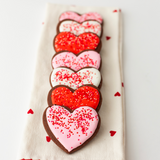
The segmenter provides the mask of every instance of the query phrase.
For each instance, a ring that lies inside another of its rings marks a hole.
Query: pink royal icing
[[[56,55],[52,60],[52,64],[53,68],[57,68],[61,66],[63,67],[63,66],[73,69],[75,71],[77,71],[82,68],[87,67],[92,67],[98,69],[99,69],[101,61],[101,59],[100,54],[95,51],[85,51],[83,52],[77,56],[74,53],[70,52],[62,52]]]
[[[81,145],[93,135],[98,125],[99,119],[97,112],[93,109],[87,106],[81,107],[74,110],[73,113],[70,113],[69,111],[62,107],[57,105],[53,105],[53,106],[48,108],[46,112],[46,116],[48,125],[50,129],[53,134],[57,139],[68,151],[69,152]]]
[[[101,23],[102,23],[102,18],[98,13],[94,12],[89,12],[85,14],[81,15],[81,16],[74,12],[69,11],[67,12],[62,13],[59,19],[61,21],[67,19],[71,19],[81,23],[82,22],[86,20],[95,20]]]

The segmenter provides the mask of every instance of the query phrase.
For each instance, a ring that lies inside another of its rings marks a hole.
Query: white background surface
[[[16,159],[17,152],[26,118],[32,87],[36,59],[36,55],[43,19],[45,4],[48,2],[72,5],[91,6],[121,7],[123,15],[123,29],[124,33],[123,48],[123,57],[124,79],[125,92],[126,112],[126,160],[156,160],[160,159],[159,148],[160,150],[160,17],[160,1],[156,0],[120,0],[82,0],[78,1],[72,0],[54,0],[50,1],[44,0],[19,0],[13,1],[9,0],[1,1],[0,6],[0,81],[0,159],[7,160]]]

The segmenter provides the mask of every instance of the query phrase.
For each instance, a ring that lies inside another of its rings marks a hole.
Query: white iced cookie
[[[101,76],[100,71],[94,68],[86,68],[82,69],[77,72],[75,72],[72,70],[68,68],[62,67],[63,68],[58,68],[54,69],[52,73],[51,74],[51,83],[52,87],[59,85],[65,85],[72,88],[72,89],[76,89],[81,86],[86,84],[90,84],[96,86],[97,88],[100,84],[101,80]]]
[[[83,33],[90,32],[97,34],[100,37],[101,36],[102,28],[100,23],[96,21],[88,20],[90,21],[85,21],[81,23],[76,22],[72,20],[64,20],[66,21],[62,21],[59,25],[59,29],[58,27],[59,32],[70,32],[78,36],[79,35]]]

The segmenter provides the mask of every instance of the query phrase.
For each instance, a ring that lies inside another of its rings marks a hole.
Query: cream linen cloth
[[[105,7],[101,8],[95,7],[87,7],[71,6],[52,4],[47,4],[45,13],[45,17],[39,46],[35,73],[33,90],[30,104],[29,109],[33,110],[35,114],[27,114],[27,121],[23,137],[22,142],[18,156],[18,159],[47,160],[123,160],[125,159],[124,114],[124,105],[123,100],[124,96],[123,91],[123,86],[121,50],[121,44],[122,40],[121,35],[121,11],[117,8],[109,8]],[[51,88],[49,81],[49,77],[52,70],[51,64],[51,60],[55,52],[53,48],[53,39],[56,34],[56,28],[59,21],[59,16],[66,11],[73,11],[77,12],[81,14],[89,12],[98,12],[102,17],[104,22],[103,29],[103,35],[101,39],[102,43],[102,48],[100,53],[102,58],[102,63],[101,72],[103,80],[101,91],[102,97],[102,105],[99,114],[101,118],[101,126],[99,131],[95,138],[92,140],[84,147],[78,151],[72,154],[67,154],[63,151],[55,144],[51,141],[47,143],[46,138],[47,134],[43,126],[42,119],[42,115],[44,111],[48,106],[47,101],[47,97],[48,93]],[[111,136],[111,131],[116,131],[115,135]]]

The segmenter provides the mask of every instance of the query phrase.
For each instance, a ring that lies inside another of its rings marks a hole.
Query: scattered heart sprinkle
[[[116,10],[112,11],[115,12],[119,12]]]
[[[28,114],[34,114],[33,110],[31,109],[29,109],[27,113]]]
[[[107,37],[106,35],[106,40],[108,40],[112,38],[108,36]]]
[[[116,96],[120,96],[122,95],[118,92],[117,92],[113,95]]]
[[[48,136],[46,136],[46,141],[49,142],[51,141],[51,138]]]
[[[116,131],[111,130],[110,132],[110,136],[112,136],[113,137],[116,133]]]

